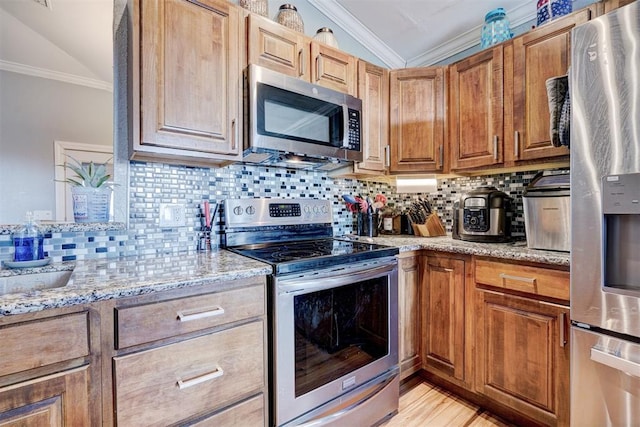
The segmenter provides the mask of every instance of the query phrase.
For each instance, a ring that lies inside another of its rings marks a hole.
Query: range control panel
[[[225,221],[226,226],[231,228],[235,227],[268,226],[275,225],[318,224],[332,223],[332,215],[331,204],[330,200],[306,199],[284,199],[257,198],[253,199],[229,199],[224,201]]]

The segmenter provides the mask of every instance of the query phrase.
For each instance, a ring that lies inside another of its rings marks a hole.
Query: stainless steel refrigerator
[[[571,132],[571,364],[571,425],[583,427],[596,426],[640,426],[640,3],[636,2],[575,28],[572,33],[572,64],[570,72]]]

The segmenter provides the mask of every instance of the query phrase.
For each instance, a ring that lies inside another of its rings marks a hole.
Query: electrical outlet
[[[39,221],[51,221],[52,219],[52,211],[50,210],[34,210],[33,213],[33,219]]]
[[[160,204],[160,214],[159,223],[160,227],[180,227],[186,225],[185,210],[185,204]]]

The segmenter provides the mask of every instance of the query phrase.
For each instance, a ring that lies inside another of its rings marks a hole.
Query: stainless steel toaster
[[[523,194],[523,202],[527,247],[534,249],[540,249],[570,252],[570,177],[569,170],[550,170],[538,173],[526,188]]]

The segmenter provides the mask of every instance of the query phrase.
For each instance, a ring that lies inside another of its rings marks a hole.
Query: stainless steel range
[[[332,210],[330,201],[307,199],[263,199],[226,200],[224,206],[225,225],[222,237],[222,246],[231,251],[271,264],[274,272],[269,278],[268,304],[270,332],[270,423],[275,426],[312,425],[372,425],[397,412],[399,395],[397,319],[397,248],[359,242],[338,240],[332,237]]]

